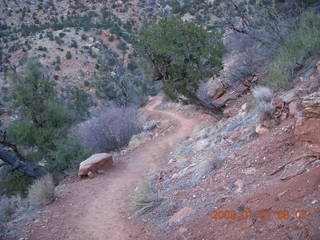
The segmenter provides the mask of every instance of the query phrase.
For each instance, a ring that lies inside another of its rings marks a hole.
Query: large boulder
[[[113,160],[112,155],[105,153],[99,153],[93,155],[84,161],[80,163],[79,171],[78,172],[78,176],[81,177],[88,176],[90,173],[91,171],[91,174],[99,170],[102,170],[112,165],[113,164]]]
[[[302,99],[301,106],[301,111],[298,115],[296,119],[295,126],[295,134],[298,138],[300,140],[305,143],[308,149],[315,153],[320,155],[320,92],[316,92],[306,96]]]

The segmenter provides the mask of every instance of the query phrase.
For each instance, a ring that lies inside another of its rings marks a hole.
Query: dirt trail
[[[133,151],[116,159],[114,166],[103,175],[100,175],[93,179],[87,179],[62,186],[56,202],[46,208],[38,221],[27,227],[26,231],[29,239],[83,240],[81,239],[100,240],[148,239],[150,232],[142,223],[134,219],[130,219],[130,215],[132,214],[130,196],[139,181],[143,180],[151,167],[158,165],[165,160],[168,154],[172,149],[172,145],[192,133],[197,121],[193,119],[188,119],[177,113],[164,110],[156,110],[156,107],[160,105],[162,100],[160,97],[154,97],[150,103],[144,109],[150,113],[151,118],[171,120],[174,126],[169,133],[165,135],[146,142]]]

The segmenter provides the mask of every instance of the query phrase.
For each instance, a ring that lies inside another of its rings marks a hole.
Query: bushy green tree
[[[25,158],[38,162],[43,162],[48,171],[58,173],[71,165],[71,160],[79,160],[79,158],[61,158],[66,155],[61,153],[63,145],[68,142],[68,131],[73,124],[78,121],[74,111],[69,110],[64,102],[58,97],[53,84],[42,65],[34,59],[29,59],[26,64],[22,73],[13,74],[11,83],[12,107],[16,111],[18,116],[7,129],[10,140],[16,144],[21,152],[25,153]],[[77,147],[80,152],[81,147],[79,143]]]
[[[115,69],[111,69],[103,63],[100,67],[100,72],[99,76],[95,82],[95,86],[97,90],[97,96],[104,99],[114,102],[121,106],[129,106],[133,96],[139,94],[144,95],[141,89],[144,85],[140,82],[138,83],[135,78],[126,74],[125,69],[122,65],[118,65]]]
[[[163,88],[167,95],[174,100],[185,102],[193,102],[210,109],[210,106],[198,99],[196,94],[200,81],[213,76],[219,72],[222,68],[222,60],[224,52],[224,46],[220,34],[214,30],[209,32],[202,27],[175,17],[170,17],[161,19],[142,29],[138,35],[136,43],[136,49],[142,57],[150,62],[154,73],[153,79],[156,81],[162,80],[163,84]]]

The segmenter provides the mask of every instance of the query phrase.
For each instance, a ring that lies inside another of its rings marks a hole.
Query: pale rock
[[[179,230],[179,233],[183,233],[187,232],[187,228],[183,227],[179,228],[178,232]]]
[[[290,102],[288,106],[289,108],[289,115],[291,116],[295,116],[295,115],[297,111],[297,102],[293,101],[294,102]]]
[[[186,217],[192,214],[195,211],[191,208],[189,207],[185,207],[183,208],[172,216],[169,221],[170,224],[178,223],[180,222]]]
[[[269,129],[265,127],[261,124],[259,124],[256,126],[256,130],[255,130],[258,135],[260,136],[264,135],[269,132]]]
[[[295,90],[292,90],[286,93],[279,98],[281,98],[283,102],[288,103],[288,104],[294,100],[295,100],[296,94]]]
[[[201,151],[207,148],[208,146],[209,148],[210,143],[208,139],[204,139],[204,140],[197,141],[194,147],[193,146],[193,151],[195,151],[196,152]]]
[[[236,181],[235,180],[234,186],[237,187],[236,193],[237,192],[241,192],[243,187],[243,181],[239,179]]]
[[[83,176],[88,176],[89,172],[96,172],[97,170],[101,170],[112,165],[113,164],[112,155],[105,153],[98,153],[100,154],[95,154],[90,157],[84,161],[80,163],[79,171],[78,172],[78,176],[82,177]]]
[[[99,174],[104,174],[106,172],[103,170],[97,170],[96,173]]]
[[[241,107],[239,111],[239,115],[242,116],[246,114],[250,111],[250,107],[248,103],[244,103]]]
[[[94,178],[94,173],[90,171],[88,173],[88,177],[90,178]]]

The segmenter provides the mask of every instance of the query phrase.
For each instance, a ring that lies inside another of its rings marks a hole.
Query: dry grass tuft
[[[161,200],[161,199],[158,192],[153,188],[149,182],[144,181],[139,184],[134,191],[132,199],[133,207],[135,215],[139,216],[144,214],[151,210],[160,204]]]
[[[257,109],[259,116],[260,121],[265,121],[263,120],[271,119],[274,111],[274,107],[272,103],[273,95],[273,94],[272,90],[266,87],[264,87],[258,86],[252,90],[253,95],[255,98],[257,106]]]
[[[5,222],[9,221],[12,215],[15,211],[13,203],[10,199],[6,197],[2,197],[0,200],[0,222]]]
[[[28,198],[31,205],[40,206],[46,205],[49,204],[54,201],[55,195],[54,191],[55,187],[52,176],[48,175],[38,180],[37,180],[30,186],[28,194]]]

